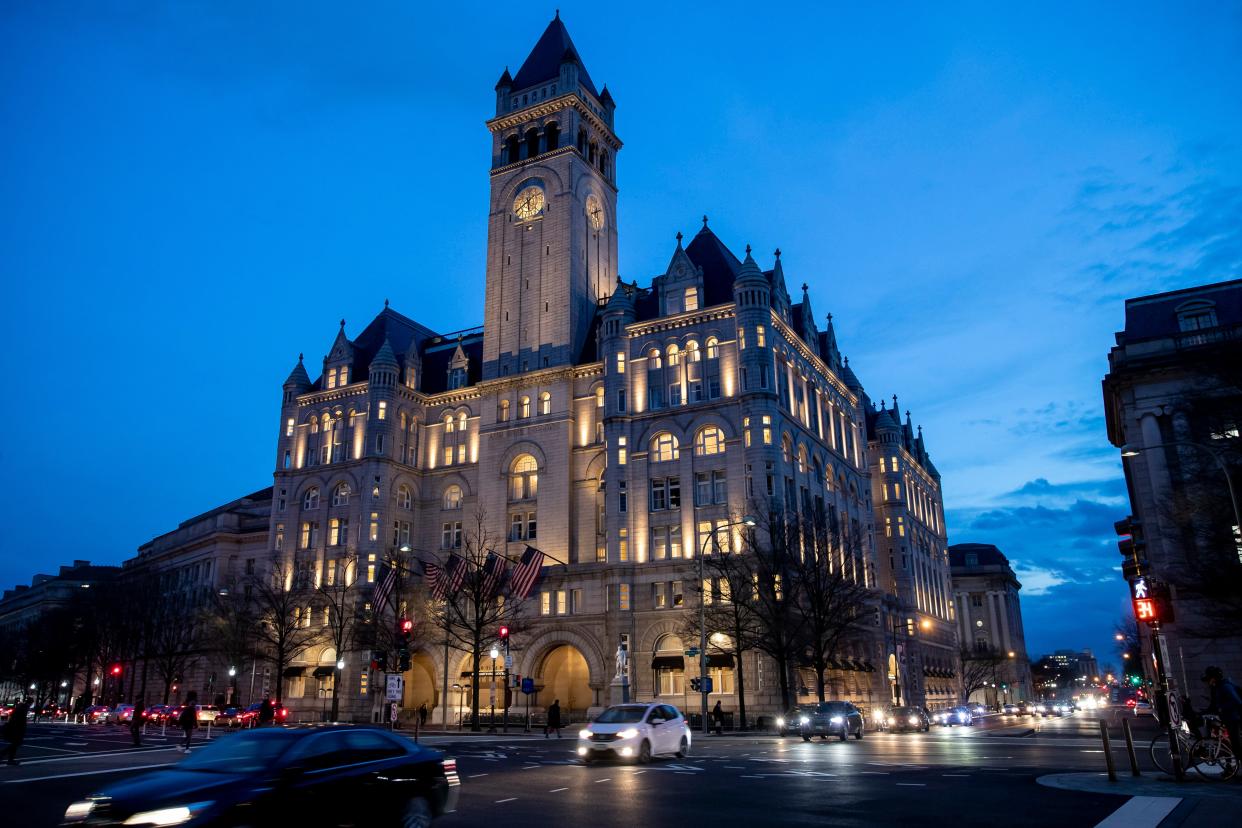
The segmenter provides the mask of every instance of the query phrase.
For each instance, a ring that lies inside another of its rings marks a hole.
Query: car
[[[851,702],[833,701],[809,705],[799,718],[799,734],[804,741],[809,742],[815,735],[825,740],[831,735],[837,736],[841,741],[845,741],[850,735],[859,740],[863,739],[864,720],[860,711]]]
[[[1028,710],[1029,714],[1039,717],[1047,715],[1048,711],[1048,706],[1042,702],[1038,702],[1030,705]]]
[[[10,703],[0,704],[0,720],[7,720],[10,716],[15,706],[14,704]]]
[[[108,711],[105,721],[109,724],[119,724],[131,722],[133,716],[134,706],[130,704],[119,704]]]
[[[105,722],[110,711],[108,707],[103,705],[93,705],[86,708],[83,713],[84,721],[89,724],[92,724]]]
[[[1063,701],[1054,703],[1051,706],[1053,714],[1059,717],[1070,715],[1074,712],[1074,707],[1072,703]]]
[[[287,707],[277,705],[273,701],[273,723],[278,724],[282,724],[286,722],[288,717],[289,711]],[[251,718],[256,726],[259,722],[259,716],[262,705],[262,702],[256,702],[248,706],[245,711]]]
[[[147,721],[154,724],[159,724],[165,722],[167,713],[169,709],[168,705],[159,704],[150,706],[147,708],[145,713]]]
[[[632,703],[611,706],[600,713],[598,717],[580,731],[577,753],[584,763],[606,758],[632,759],[639,763],[648,763],[654,755],[667,754],[681,758],[688,754],[692,740],[691,731],[684,717],[676,707],[661,703]]]
[[[956,706],[938,712],[934,718],[937,724],[948,727],[959,725],[969,726],[973,725],[973,715],[970,708],[965,706]]]
[[[883,722],[884,729],[891,732],[908,731],[912,730],[925,732],[930,730],[931,721],[926,711],[922,707],[905,706],[891,708],[884,717]]]
[[[1002,709],[1003,716],[1014,716],[1021,715],[1021,710],[1018,704],[1009,703],[1004,705]]]
[[[214,705],[196,705],[196,718],[199,723],[214,723],[220,711],[218,707]]]
[[[1155,716],[1154,706],[1150,701],[1142,700],[1138,700],[1134,706],[1134,714],[1136,717],[1143,716]]]
[[[231,727],[246,726],[254,716],[247,710],[236,707],[227,707],[219,712],[214,722],[215,726],[226,726]]]
[[[1135,708],[1138,700],[1134,698],[1130,698],[1125,701],[1125,706],[1131,708]]]
[[[778,734],[782,737],[798,732],[801,718],[806,715],[806,710],[813,705],[798,705],[788,710],[784,715],[776,717],[776,723]]]
[[[360,803],[365,803],[366,819],[382,824],[425,826],[433,819],[456,809],[461,786],[454,759],[378,727],[336,726],[323,728],[269,728],[250,730],[206,744],[172,767],[119,781],[67,807],[62,825],[102,826],[191,824],[208,826],[353,824],[359,817]]]
[[[972,717],[977,717],[986,715],[988,712],[988,708],[982,704],[976,704],[969,707]]]

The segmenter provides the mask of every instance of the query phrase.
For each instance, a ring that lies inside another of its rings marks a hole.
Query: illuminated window
[[[545,591],[540,593],[540,614],[546,616],[551,614],[551,604],[552,593]]]
[[[522,396],[519,401],[519,405],[518,418],[529,418],[531,415],[531,402],[529,396]]]
[[[719,343],[717,338],[713,336],[707,338],[705,345],[706,353],[706,358],[710,360],[717,359],[719,356]]]
[[[627,438],[624,436],[619,436],[618,438],[617,462],[619,466],[624,466],[627,462]]]
[[[761,419],[763,427],[763,444],[768,445],[772,443],[771,415],[762,415]]]
[[[880,460],[880,473],[887,473],[887,462],[885,457],[881,455]]]
[[[715,426],[706,426],[700,430],[696,436],[694,448],[696,455],[701,456],[715,455],[725,451],[725,436],[723,431]]]
[[[701,359],[701,352],[698,343],[691,339],[686,345],[685,358],[688,363],[698,363]]]
[[[667,357],[668,365],[672,367],[680,364],[681,360],[681,353],[679,347],[675,344],[671,344],[667,350]]]
[[[455,420],[451,414],[446,414],[444,418],[444,428],[446,434],[453,434],[455,430]]]
[[[456,549],[462,547],[462,522],[457,521],[455,522],[446,522],[442,524],[442,538],[441,549]]]
[[[387,402],[381,400],[378,404],[378,420],[385,420],[387,413]]]
[[[332,518],[329,522],[329,546],[340,546],[345,544],[348,539],[348,518]]]
[[[285,436],[292,436],[294,432],[295,426],[295,422],[294,418],[288,418],[286,422]]]
[[[649,351],[647,356],[648,360],[647,370],[659,369],[662,367],[661,352],[657,349],[654,348]]]
[[[765,327],[759,324],[756,328],[756,343],[758,347],[765,347]]]
[[[510,404],[509,400],[503,400],[499,403],[498,414],[498,420],[501,422],[507,422],[510,418]]]
[[[679,443],[676,437],[668,432],[660,432],[651,440],[651,454],[653,462],[667,462],[679,459]]]
[[[368,539],[372,542],[378,541],[379,529],[379,516],[378,512],[370,512],[369,519],[369,524]]]
[[[551,397],[549,392],[542,392],[539,396],[539,415],[545,415],[550,414],[551,405],[550,401]]]
[[[631,608],[630,585],[626,583],[618,584],[618,609],[622,611],[627,611]]]
[[[623,352],[617,352],[615,356],[616,372],[618,374],[624,374],[626,362],[625,355]]]
[[[412,493],[409,486],[403,484],[397,487],[396,497],[398,506],[403,509],[410,509],[412,502]]]
[[[304,494],[303,505],[303,509],[308,510],[318,509],[320,496],[320,491],[318,487],[312,487]]]
[[[630,560],[628,548],[628,529],[623,527],[618,530],[618,560],[621,562],[627,562]]]
[[[278,523],[275,528],[274,547],[277,551],[283,549],[284,541],[284,523]]]
[[[699,297],[697,287],[687,287],[684,292],[684,311],[693,311],[699,309]]]
[[[745,350],[746,346],[745,330],[744,327],[738,326],[738,346],[739,350]]]
[[[348,505],[350,499],[351,491],[349,484],[342,482],[335,487],[332,496],[332,506],[336,507]]]
[[[538,466],[534,458],[528,454],[521,454],[513,461],[510,474],[510,499],[515,501],[532,499],[537,496],[538,480]]]
[[[558,615],[563,615],[568,614],[568,595],[566,590],[561,589],[556,591],[556,611]]]
[[[897,519],[898,536],[905,537],[905,532],[904,517],[899,516]]]
[[[597,409],[602,409],[604,406],[604,390],[602,386],[596,388],[595,392],[596,404]]]
[[[442,508],[446,510],[456,510],[461,508],[463,493],[461,487],[453,483],[445,489],[442,500]]]
[[[306,521],[301,523],[300,530],[299,545],[301,549],[309,549],[314,547],[317,541],[317,534],[318,524],[314,522]]]

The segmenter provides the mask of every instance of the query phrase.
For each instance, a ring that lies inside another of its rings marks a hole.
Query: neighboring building
[[[537,711],[556,698],[574,721],[608,702],[618,643],[628,643],[630,695],[694,707],[688,681],[698,668],[679,635],[696,596],[697,554],[707,545],[740,546],[738,530],[720,531],[758,501],[803,514],[826,511],[858,546],[850,571],[869,586],[889,591],[880,625],[866,622],[828,676],[829,693],[871,710],[892,702],[940,704],[955,697],[957,646],[947,579],[941,482],[919,436],[875,410],[839,349],[831,322],[819,331],[805,284],[797,302],[788,295],[780,251],[764,270],[748,248],[739,260],[707,226],[686,244],[679,233],[667,267],[645,287],[618,280],[615,105],[607,88],[597,89],[558,16],[513,77],[506,71],[495,88],[484,325],[441,334],[387,306],[352,339],[343,322],[314,379],[300,357],[283,386],[266,551],[311,586],[354,559],[362,584],[374,583],[385,559],[406,545],[422,558],[445,557],[468,541],[476,515],[507,556],[517,559],[529,543],[549,554],[525,627],[513,641],[514,673],[535,680]],[[470,705],[468,689],[440,692],[446,673],[455,685],[471,672],[470,655],[433,645],[414,654],[403,703],[408,710],[425,703],[436,717]],[[753,713],[774,713],[781,703],[773,661],[755,652],[713,652],[709,665],[717,699],[734,710],[736,659],[746,659],[747,703]],[[305,651],[283,674],[283,698],[297,718],[318,712],[337,654],[323,643]],[[346,653],[341,681],[342,718],[375,719],[384,703],[363,653]],[[885,562],[878,567],[872,502],[878,491],[896,535],[882,538]],[[218,577],[233,551],[209,545],[198,553]],[[167,546],[169,560],[190,564],[188,540],[175,538]],[[249,530],[239,544],[250,550],[260,536]],[[809,694],[814,683],[804,674],[793,682]]]
[[[1136,571],[1171,584],[1175,623],[1165,624],[1170,678],[1178,690],[1198,700],[1203,691],[1199,678],[1206,666],[1217,665],[1236,676],[1242,674],[1242,607],[1237,586],[1242,582],[1242,535],[1237,524],[1238,494],[1242,492],[1242,439],[1242,279],[1126,300],[1125,325],[1109,355],[1110,369],[1102,384],[1109,441],[1121,450],[1133,518],[1118,523],[1118,531],[1134,531],[1131,539],[1123,542],[1131,578]],[[1150,665],[1151,643],[1147,625],[1142,626],[1143,665]]]
[[[1058,650],[1051,654],[1042,657],[1031,667],[1035,686],[1045,697],[1060,698],[1099,684],[1101,680],[1098,663],[1090,649],[1080,651],[1066,650]]]
[[[75,560],[72,565],[62,565],[56,575],[40,574],[35,576],[29,586],[19,585],[4,592],[0,602],[0,658],[10,657],[7,647],[19,644],[25,630],[37,625],[46,614],[54,610],[70,606],[84,590],[105,588],[119,572],[120,567],[93,565],[87,560]],[[55,698],[65,703],[83,693],[93,679],[88,673],[61,676],[66,684],[64,688],[42,688],[40,698]],[[20,685],[11,678],[5,678],[0,684],[0,700],[9,700],[19,693],[29,689],[28,685]],[[0,676],[6,676],[11,665],[1,664]]]
[[[973,693],[971,700],[994,706],[1034,698],[1030,664],[1025,643],[1019,595],[1021,586],[1005,555],[992,544],[964,543],[948,547],[958,640],[964,653],[991,655],[1004,660],[997,664],[997,687],[988,687]]]

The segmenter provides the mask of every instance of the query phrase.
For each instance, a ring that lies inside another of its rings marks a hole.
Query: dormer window
[[[1184,333],[1193,332],[1217,327],[1218,323],[1214,302],[1206,300],[1192,300],[1178,307],[1177,311],[1179,330]]]
[[[460,389],[466,385],[466,369],[463,367],[449,369],[449,390]]]
[[[348,383],[348,366],[341,366],[337,368],[329,369],[327,373],[327,389],[333,389],[339,387],[345,387]]]
[[[684,294],[684,311],[693,311],[699,309],[699,296],[697,287],[690,287],[685,289]]]

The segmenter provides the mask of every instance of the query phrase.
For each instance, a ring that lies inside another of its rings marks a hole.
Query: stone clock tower
[[[493,139],[482,377],[487,379],[580,362],[599,302],[609,296],[617,280],[617,253],[615,159],[622,144],[613,131],[615,105],[606,87],[598,92],[558,15],[549,25],[515,76],[506,69],[496,87],[497,114],[488,124]]]

